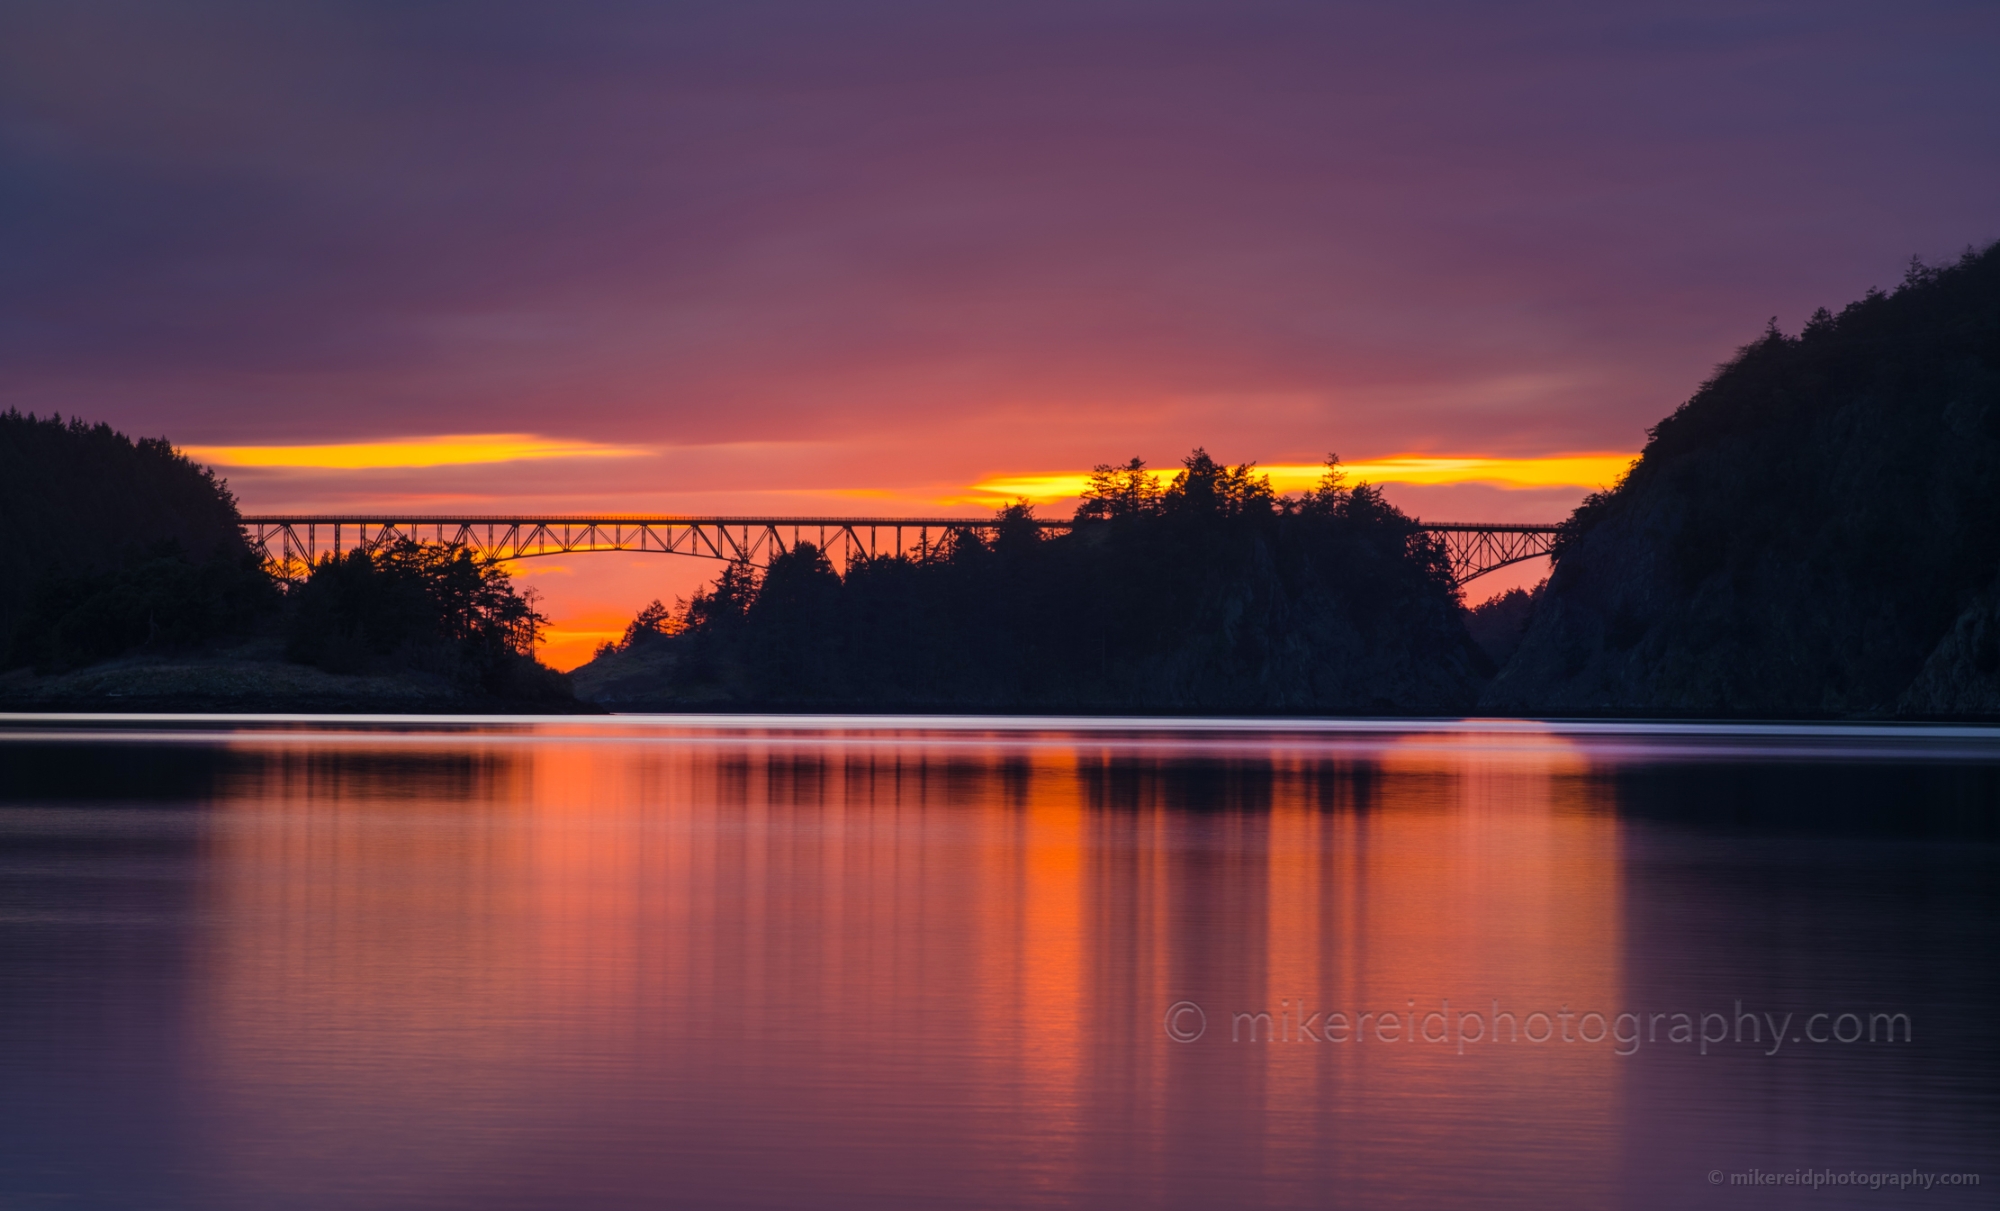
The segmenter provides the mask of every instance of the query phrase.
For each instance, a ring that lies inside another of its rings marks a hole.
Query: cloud
[[[476,434],[415,437],[373,442],[245,446],[183,446],[180,451],[194,460],[226,468],[264,468],[357,470],[457,466],[545,460],[619,458],[649,455],[656,451],[644,446],[616,445],[522,434]]]
[[[1480,484],[1515,490],[1567,487],[1591,489],[1607,487],[1623,475],[1637,455],[1629,453],[1592,452],[1515,458],[1468,455],[1407,454],[1341,464],[1349,483],[1425,485]],[[1087,472],[1055,472],[994,476],[978,483],[970,490],[986,498],[1050,501],[1079,497],[1090,480]],[[1325,471],[1322,465],[1276,464],[1258,466],[1279,493],[1303,491],[1316,485]],[[1163,485],[1176,471],[1170,468],[1152,472]]]
[[[1564,454],[1527,458],[1403,455],[1343,465],[1350,481],[1426,485],[1472,483],[1488,484],[1511,489],[1534,489],[1556,487],[1605,488],[1620,478],[1638,456],[1633,453],[1595,453]]]
[[[2000,111],[1994,6],[1675,0],[1610,7],[1541,0],[1509,5],[1102,2],[683,5],[279,5],[192,0],[172,6],[0,4],[0,405],[67,413],[213,445],[371,439],[385,433],[568,432],[602,441],[703,443],[770,438],[930,443],[909,455],[955,483],[993,467],[1060,467],[1199,444],[1299,462],[1326,448],[1503,452],[1627,447],[1775,312],[1787,326],[1895,276],[1912,251],[1934,256],[1991,236],[2000,180],[1989,115]],[[883,467],[839,466],[852,483],[884,481]]]

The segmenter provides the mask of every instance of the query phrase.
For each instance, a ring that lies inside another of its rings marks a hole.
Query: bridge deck
[[[998,524],[993,517],[917,517],[709,516],[657,514],[296,514],[244,516],[243,523],[249,543],[283,576],[296,576],[323,554],[371,548],[402,538],[463,544],[481,555],[505,559],[606,551],[646,552],[745,561],[759,567],[801,542],[810,541],[841,561],[885,555],[926,557],[957,532],[992,532]],[[1558,526],[1550,524],[1440,522],[1419,524],[1443,542],[1458,584],[1511,564],[1550,554]],[[1035,527],[1053,532],[1073,528],[1068,520],[1030,519]]]

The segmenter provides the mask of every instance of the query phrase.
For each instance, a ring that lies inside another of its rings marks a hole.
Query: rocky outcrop
[[[2000,580],[1963,611],[1942,638],[1896,706],[1901,713],[1916,716],[2000,716]]]

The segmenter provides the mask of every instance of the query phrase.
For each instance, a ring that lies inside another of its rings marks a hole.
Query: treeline
[[[165,439],[132,439],[107,425],[0,412],[0,669],[31,664],[49,670],[83,665],[147,644],[185,646],[244,631],[276,604],[276,592],[242,539],[234,498],[212,472],[179,454]]]
[[[534,649],[548,621],[536,608],[532,594],[516,590],[501,563],[479,559],[461,546],[400,540],[372,550],[324,557],[288,595],[285,654],[289,659],[341,674],[393,669],[441,675],[466,691],[507,698],[569,698],[564,678],[534,660]]]
[[[296,585],[274,581],[243,539],[238,510],[225,482],[160,439],[132,439],[103,424],[0,412],[0,670],[30,667],[41,673],[60,673],[131,653],[185,653],[263,638],[273,655],[339,673],[411,672],[443,678],[464,692],[497,697],[569,698],[563,679],[533,660],[534,645],[547,621],[498,564],[479,560],[461,548],[408,542],[323,559]]]
[[[957,532],[930,558],[857,558],[842,575],[812,544],[800,544],[761,573],[734,565],[709,589],[669,611],[656,603],[577,677],[607,704],[760,704],[811,707],[897,707],[1113,710],[1446,711],[1469,705],[1491,664],[1467,636],[1443,548],[1370,486],[1347,486],[1333,458],[1319,487],[1296,498],[1279,497],[1251,465],[1225,467],[1198,448],[1164,487],[1140,460],[1097,467],[1069,533],[1047,538],[1025,503],[1002,510],[990,535]]]

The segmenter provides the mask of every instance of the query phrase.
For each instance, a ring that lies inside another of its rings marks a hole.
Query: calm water
[[[0,1207],[1225,1207],[1990,1206],[2000,1201],[2000,877],[2000,731],[1236,724],[940,720],[243,721],[12,719],[0,724]],[[1743,1186],[1733,1174],[1852,1176],[1982,1174],[1977,1187]]]

